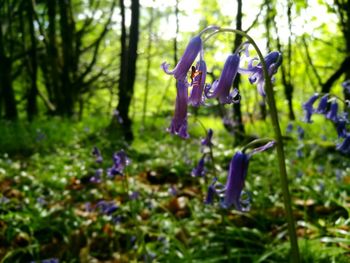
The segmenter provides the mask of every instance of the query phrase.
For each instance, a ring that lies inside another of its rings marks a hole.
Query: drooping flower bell
[[[117,175],[122,175],[125,167],[130,163],[130,159],[127,157],[126,153],[122,150],[113,154],[113,165],[111,168],[107,169],[107,174],[109,178],[113,178]]]
[[[103,158],[99,149],[95,146],[93,149],[92,154],[94,157],[95,155],[96,161],[97,163],[101,163],[103,162]]]
[[[205,138],[201,141],[201,145],[204,146],[208,146],[208,147],[212,146],[212,144],[213,130],[210,128],[209,127],[207,134],[206,138]]]
[[[191,84],[192,88],[190,97],[189,98],[189,104],[190,104],[195,107],[198,107],[203,104],[203,92],[205,84],[206,79],[207,69],[205,61],[203,59],[203,52],[201,52],[200,58],[201,59],[197,62],[196,67],[192,66],[191,78],[192,80]]]
[[[320,100],[318,107],[316,111],[317,113],[321,114],[325,114],[327,111],[328,99],[329,95],[327,94],[325,94]]]
[[[201,159],[199,161],[197,165],[192,171],[191,175],[194,177],[204,177],[205,175],[205,171],[206,173],[205,169],[204,164],[205,166],[205,155],[203,155]]]
[[[202,34],[209,30],[216,30],[219,28],[215,26],[209,26],[203,30],[196,36],[191,39],[179,61],[173,70],[169,70],[169,64],[165,62],[162,63],[162,67],[165,73],[169,74],[170,75],[174,75],[175,79],[180,80],[184,80],[182,79],[186,78],[187,74],[191,67],[194,61],[202,49],[202,40],[201,38]]]
[[[311,96],[309,100],[302,105],[304,106],[302,106],[305,112],[305,116],[304,121],[308,123],[312,123],[311,117],[315,110],[313,107],[313,105],[318,98],[319,98],[319,94],[317,93],[315,93],[315,94]]]
[[[224,198],[221,204],[223,208],[229,208],[233,205],[238,211],[243,211],[244,209],[242,206],[242,192],[244,187],[246,175],[247,175],[248,168],[250,157],[254,154],[259,153],[268,149],[275,145],[275,141],[269,141],[268,143],[260,147],[253,149],[250,153],[246,154],[246,153],[239,151],[234,155],[230,163],[228,175],[226,183],[224,190],[225,193]]]
[[[188,93],[188,84],[186,80],[182,79],[183,80],[178,80],[176,84],[177,88],[177,95],[175,105],[175,109],[174,116],[168,129],[169,132],[173,134],[179,135],[180,137],[185,139],[189,138],[189,135],[187,131],[187,115]]]
[[[327,113],[326,118],[334,122],[335,123],[337,123],[338,119],[337,113],[338,111],[338,103],[335,101],[334,100],[331,104],[330,109],[331,110]]]
[[[249,78],[250,84],[257,83],[257,86],[259,94],[264,97],[266,96],[265,89],[264,91],[265,81],[263,69],[261,62],[259,63],[255,66],[253,65],[254,61],[258,60],[257,58],[252,58],[249,62],[248,64],[248,68],[239,68],[239,73],[244,74],[250,74]],[[274,81],[273,75],[275,75],[276,74],[278,69],[282,62],[282,56],[280,52],[274,51],[270,53],[264,58],[268,72],[268,74],[271,79],[271,81]],[[247,51],[246,54],[250,54]]]
[[[234,88],[233,92],[230,92],[233,82],[237,74],[239,66],[240,60],[239,54],[235,53],[228,56],[224,65],[221,75],[219,79],[214,81],[214,82],[211,86],[209,85],[206,87],[205,94],[207,98],[217,98],[221,104],[238,103],[240,100],[238,90]]]
[[[347,134],[347,135],[343,141],[343,142],[337,145],[336,149],[342,153],[346,155],[350,155],[350,134]]]

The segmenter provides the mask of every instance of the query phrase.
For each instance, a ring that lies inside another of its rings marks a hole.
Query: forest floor
[[[202,118],[205,127],[214,129],[213,144],[214,163],[206,159],[206,176],[201,178],[191,176],[191,172],[207,149],[200,145],[205,135],[200,125],[194,124],[190,129],[191,138],[185,141],[170,135],[165,130],[167,122],[158,119],[141,130],[139,122],[134,124],[135,140],[129,148],[119,141],[110,141],[103,130],[108,124],[108,118],[92,117],[80,123],[53,119],[26,124],[1,123],[0,158],[0,256],[1,262],[40,262],[46,259],[57,259],[64,262],[288,262],[289,243],[275,151],[271,150],[253,156],[250,162],[245,188],[250,200],[248,212],[239,212],[232,209],[222,209],[218,197],[213,205],[204,205],[207,188],[216,174],[221,183],[225,183],[229,163],[233,155],[239,148],[233,148],[233,137],[224,130],[219,119]],[[295,122],[292,130],[285,134],[286,159],[301,254],[304,262],[350,262],[350,176],[349,157],[344,156],[335,150],[336,135],[330,124],[316,120],[312,125]],[[123,149],[131,161],[122,174],[109,179],[105,172],[113,165],[113,153]],[[248,134],[272,137],[269,122],[247,123],[246,129]],[[101,152],[104,161],[98,163],[91,152],[96,145]],[[306,132],[304,138],[298,138],[298,125]],[[101,172],[101,181],[91,181],[97,172]],[[281,127],[286,130],[287,122]]]

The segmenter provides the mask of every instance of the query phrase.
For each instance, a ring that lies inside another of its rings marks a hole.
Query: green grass
[[[2,200],[0,207],[0,257],[3,262],[25,262],[48,258],[58,258],[63,262],[88,262],[94,259],[128,262],[288,262],[289,246],[275,153],[271,151],[254,156],[251,160],[245,187],[251,194],[251,211],[244,213],[221,209],[217,200],[214,206],[204,206],[203,201],[207,184],[213,177],[212,165],[208,164],[208,182],[189,176],[201,155],[200,139],[204,136],[203,128],[191,118],[189,122],[191,139],[184,141],[165,132],[170,120],[160,117],[155,120],[148,118],[144,129],[138,120],[134,126],[135,140],[129,148],[124,148],[131,160],[131,164],[126,169],[127,177],[112,180],[105,178],[101,184],[91,184],[86,180],[100,167],[105,170],[112,165],[112,153],[121,149],[122,142],[108,140],[104,130],[109,122],[108,117],[95,116],[78,123],[64,120],[39,120],[31,124],[0,123],[2,133],[0,163],[0,189]],[[287,166],[301,252],[303,262],[349,262],[349,242],[350,176],[349,159],[335,151],[336,136],[331,125],[317,117],[312,125],[295,122],[293,133],[286,135],[286,146]],[[220,182],[225,183],[229,161],[237,148],[232,147],[234,140],[224,129],[219,118],[199,117],[204,126],[214,128],[214,150],[215,166]],[[115,225],[109,216],[103,215],[96,209],[90,212],[84,208],[89,201],[93,206],[102,199],[114,201],[119,207],[115,214],[121,221]],[[272,137],[270,122],[255,121],[247,124],[246,129],[249,134]],[[99,146],[105,160],[100,166],[94,162],[91,152],[93,146]],[[295,131],[298,125],[305,129],[305,139],[298,142]],[[168,188],[172,185],[177,188],[178,193],[176,197],[169,195]],[[130,200],[128,196],[133,190],[140,193],[138,200]],[[300,159],[295,152],[301,148],[304,156]],[[282,123],[282,131],[286,129],[287,123]]]

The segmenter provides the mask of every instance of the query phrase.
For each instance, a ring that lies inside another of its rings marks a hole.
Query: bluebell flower
[[[287,134],[291,133],[293,129],[293,125],[294,124],[290,123],[287,125],[286,132]]]
[[[304,121],[308,123],[312,123],[311,117],[315,110],[313,107],[313,105],[318,98],[319,98],[319,94],[317,93],[315,93],[315,94],[311,96],[309,100],[302,105],[304,106],[302,106],[305,112],[305,116]]]
[[[113,201],[109,201],[101,200],[103,201],[99,201],[96,205],[96,208],[99,209],[100,209],[101,213],[108,215],[110,215],[114,213],[118,208],[118,207]]]
[[[177,196],[177,190],[175,186],[173,185],[171,185],[168,190],[169,195],[173,196]]]
[[[230,93],[231,88],[238,71],[240,59],[239,54],[235,53],[228,56],[228,57],[225,63],[219,80],[215,80],[213,84],[207,86],[205,90],[205,94],[207,98],[217,98],[221,104],[239,103],[240,99],[239,93],[236,88]]]
[[[320,100],[318,107],[316,111],[317,113],[321,114],[325,114],[327,112],[328,100],[329,95],[327,94],[325,94]]]
[[[134,191],[129,195],[129,199],[132,200],[137,200],[139,197],[140,193],[138,191]]]
[[[206,197],[204,203],[207,204],[213,204],[215,195],[218,193],[216,193],[215,184],[216,180],[214,180],[212,184],[209,185]]]
[[[91,183],[100,183],[102,180],[103,169],[101,168],[97,169],[96,170],[94,176],[91,177],[90,180]]]
[[[336,128],[339,139],[340,137],[345,138],[347,134],[346,125],[347,121],[345,119],[341,118],[339,118],[335,125],[336,125]]]
[[[182,80],[186,78],[188,72],[199,53],[202,51],[202,47],[203,45],[201,37],[202,34],[209,30],[215,30],[219,28],[215,26],[210,26],[201,31],[198,35],[192,38],[188,44],[182,56],[177,64],[173,70],[169,70],[169,64],[165,62],[162,63],[162,67],[165,73],[169,74],[170,75],[174,75],[175,79],[182,81]]]
[[[240,199],[248,169],[249,161],[249,156],[242,152],[238,151],[233,157],[230,163],[230,165],[227,180],[225,187],[225,195],[222,204],[223,208],[230,208],[233,204],[235,208],[240,211],[242,210]]]
[[[342,83],[342,85],[343,87],[346,92],[350,94],[350,79],[347,80]]]
[[[205,61],[203,60],[201,55],[199,62],[198,60],[196,67],[192,66],[192,71],[191,78],[192,80],[191,85],[192,89],[191,92],[188,103],[195,107],[198,107],[203,104],[203,92],[205,84],[206,79],[207,69]]]
[[[298,140],[303,140],[304,138],[305,132],[303,128],[299,126],[297,128]]]
[[[190,137],[187,131],[187,115],[188,93],[188,85],[187,80],[183,79],[177,81],[177,95],[176,99],[174,116],[168,129],[168,131],[172,134],[178,135],[182,138],[186,139]]]
[[[192,176],[195,177],[201,177],[205,176],[205,167],[204,169],[205,159],[204,161],[205,156],[203,154],[203,157],[199,160],[198,164],[192,171]]]
[[[224,198],[221,204],[223,208],[229,208],[233,206],[239,211],[243,211],[244,209],[241,204],[246,205],[248,204],[242,200],[242,193],[244,186],[249,164],[250,157],[254,154],[259,153],[268,149],[275,145],[275,141],[271,141],[266,144],[260,147],[254,149],[249,153],[247,154],[243,152],[239,151],[234,155],[230,163],[227,180],[224,189],[225,195],[224,193]]]
[[[102,163],[103,159],[103,158],[99,149],[95,146],[96,147],[94,147],[92,152],[93,156],[95,156],[97,164],[98,163]]]
[[[186,78],[188,72],[192,65],[202,48],[202,41],[201,37],[198,35],[191,39],[178,63],[174,69],[173,70],[169,70],[169,64],[165,62],[162,63],[162,67],[165,73],[166,73],[170,75],[174,75],[175,79],[180,80]]]
[[[205,138],[201,141],[201,145],[204,146],[208,146],[208,147],[212,146],[212,142],[213,130],[210,128],[209,127],[207,134],[206,138]]]
[[[250,84],[257,83],[257,85],[258,91],[261,96],[265,97],[266,95],[264,88],[265,84],[265,80],[262,66],[261,62],[259,63],[255,66],[253,65],[254,61],[259,60],[256,58],[254,58],[249,61],[247,69],[239,68],[239,73],[244,74],[250,74],[249,78]],[[270,53],[264,58],[268,71],[268,74],[271,79],[272,83],[274,80],[273,75],[275,75],[276,74],[278,69],[282,62],[282,56],[280,52],[274,51]]]
[[[339,143],[336,147],[337,150],[344,154],[349,155],[350,153],[350,134],[347,134],[345,138],[342,143]]]
[[[109,178],[113,178],[117,175],[122,175],[124,170],[127,165],[129,165],[130,161],[126,154],[123,150],[113,154],[113,165],[111,168],[107,169],[107,175]]]
[[[331,110],[327,113],[326,118],[334,122],[335,123],[337,123],[338,119],[338,114],[337,116],[338,110],[338,103],[335,101],[334,100],[331,104],[330,109]]]

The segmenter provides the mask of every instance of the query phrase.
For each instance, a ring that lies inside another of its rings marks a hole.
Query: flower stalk
[[[271,121],[273,126],[275,137],[278,160],[279,164],[280,178],[287,220],[291,247],[291,256],[292,262],[296,263],[300,263],[300,257],[297,238],[294,216],[293,215],[291,198],[288,183],[288,179],[285,162],[285,155],[283,145],[283,141],[280,127],[278,118],[278,114],[272,85],[271,80],[267,66],[263,56],[259,48],[253,39],[249,35],[242,31],[228,28],[222,28],[212,33],[205,38],[203,42],[205,42],[214,35],[223,32],[229,32],[233,33],[238,34],[246,38],[252,45],[256,51],[263,69],[263,73],[265,84],[265,89],[267,100],[270,110]]]

